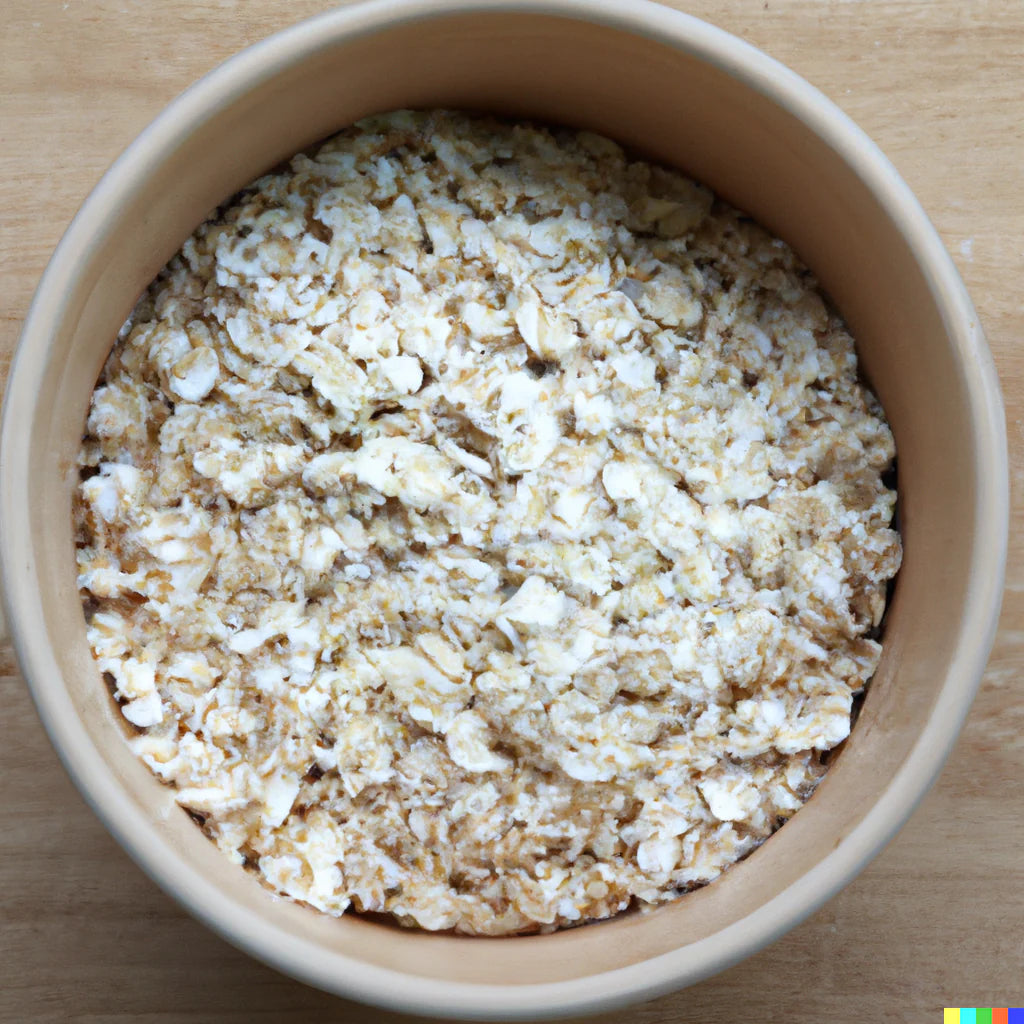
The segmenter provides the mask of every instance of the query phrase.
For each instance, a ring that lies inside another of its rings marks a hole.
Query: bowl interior
[[[69,722],[64,754],[74,770],[78,751],[99,761],[109,781],[100,800],[121,823],[137,853],[175,864],[173,878],[199,902],[208,897],[242,929],[317,963],[322,985],[353,960],[439,981],[523,985],[582,979],[715,939],[779,897],[830,857],[882,797],[937,708],[963,629],[978,528],[977,489],[989,467],[976,460],[971,408],[957,345],[907,239],[855,169],[805,121],[774,103],[768,83],[741,81],[730,66],[643,35],[532,11],[451,12],[348,35],[306,33],[301,61],[268,50],[253,87],[227,75],[212,107],[196,92],[183,98],[197,119],[186,135],[159,124],[133,167],[132,182],[99,222],[78,224],[77,269],[56,301],[59,325],[48,352],[31,336],[42,390],[22,428],[28,435],[24,466],[4,465],[8,505],[31,541],[7,583],[25,624],[19,642],[52,650],[53,678],[32,681],[55,716]],[[790,242],[818,275],[855,331],[863,369],[881,399],[896,435],[905,561],[890,609],[883,660],[851,739],[810,803],[764,846],[714,884],[656,911],[549,936],[480,940],[403,931],[354,917],[332,920],[275,898],[220,855],[123,743],[121,722],[89,656],[75,583],[69,507],[76,453],[92,386],[117,330],[142,289],[212,208],[276,162],[368,113],[406,107],[447,106],[534,117],[597,130],[689,172]]]

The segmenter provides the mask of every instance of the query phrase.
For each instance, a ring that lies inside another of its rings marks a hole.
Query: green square
[[[978,1008],[976,1011],[976,1024],[992,1024],[992,1008]]]

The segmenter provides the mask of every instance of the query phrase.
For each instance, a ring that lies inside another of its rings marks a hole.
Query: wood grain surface
[[[765,951],[695,988],[601,1019],[716,1024],[748,1019],[795,1022],[941,1021],[942,1006],[1024,1005],[1024,530],[1024,86],[1024,1],[1014,0],[677,0],[679,6],[743,37],[794,68],[831,97],[879,143],[921,199],[966,278],[995,355],[1005,394],[1011,452],[1014,523],[1001,628],[981,693],[942,778],[898,837],[856,881],[811,918]],[[108,836],[70,784],[41,729],[9,651],[2,650],[0,668],[0,1021],[189,1024],[201,1022],[397,1022],[408,1019],[350,1004],[303,986],[249,959],[197,924],[151,883]],[[172,97],[213,66],[249,43],[328,6],[316,0],[0,0],[0,371],[6,371],[23,316],[46,260],[83,198],[116,155]]]

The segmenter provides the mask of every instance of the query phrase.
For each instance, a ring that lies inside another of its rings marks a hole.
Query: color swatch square
[[[977,1024],[976,1017],[976,1012],[975,1008],[960,1008],[959,1013],[959,1024]]]

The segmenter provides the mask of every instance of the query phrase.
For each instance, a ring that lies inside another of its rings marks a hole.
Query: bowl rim
[[[698,18],[648,0],[445,0],[374,0],[308,18],[238,52],[176,97],[120,155],[82,204],[46,267],[25,320],[8,376],[0,441],[0,568],[7,619],[18,661],[47,732],[68,773],[99,818],[141,868],[189,912],[234,945],[276,969],[329,992],[405,1012],[494,1019],[531,1018],[610,1009],[699,981],[750,955],[802,921],[853,879],[897,832],[932,785],[953,746],[981,680],[995,634],[1002,596],[1009,523],[1008,455],[1003,408],[994,364],[960,274],[918,201],[881,150],[846,114],[796,73],[741,39]],[[855,171],[899,229],[926,275],[958,356],[972,417],[972,444],[979,467],[972,566],[960,636],[971,641],[959,644],[930,717],[884,794],[834,850],[786,890],[738,922],[698,942],[631,965],[587,977],[535,985],[497,985],[439,981],[371,965],[337,954],[310,956],[311,947],[293,936],[282,945],[250,910],[228,898],[165,844],[148,818],[112,782],[80,721],[67,713],[66,695],[50,649],[37,643],[42,613],[22,489],[10,483],[29,476],[30,435],[16,425],[30,420],[48,360],[47,348],[64,314],[63,298],[78,275],[79,258],[103,232],[109,211],[171,153],[197,122],[310,54],[343,41],[418,20],[494,12],[548,15],[593,23],[658,40],[728,73],[801,120]]]

